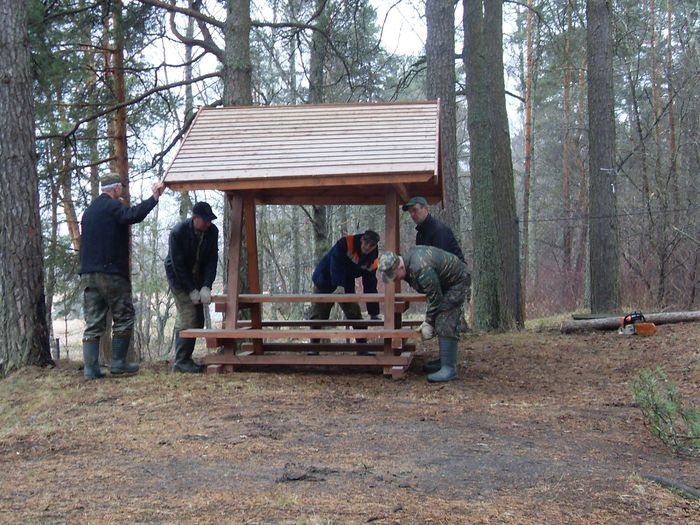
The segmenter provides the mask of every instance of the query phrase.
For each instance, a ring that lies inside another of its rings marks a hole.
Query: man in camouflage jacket
[[[428,380],[432,382],[443,382],[457,378],[456,369],[457,343],[461,328],[460,316],[463,304],[468,294],[469,286],[469,276],[466,264],[456,256],[438,248],[426,246],[416,246],[408,251],[403,257],[387,251],[380,257],[378,268],[385,283],[398,279],[406,280],[411,287],[420,293],[426,294],[427,305],[425,320],[418,329],[424,341],[438,335],[440,353],[440,370],[428,375]]]

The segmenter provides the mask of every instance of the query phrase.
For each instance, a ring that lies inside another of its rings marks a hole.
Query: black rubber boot
[[[173,366],[173,371],[185,373],[201,373],[205,367],[196,364],[192,359],[192,355],[196,341],[195,339],[184,338],[176,337],[175,347],[176,351],[175,362]]]
[[[457,378],[456,364],[457,356],[457,344],[458,340],[455,338],[440,337],[438,342],[440,351],[441,367],[439,371],[428,375],[427,380],[430,382],[446,382]]]
[[[89,380],[104,378],[106,374],[101,371],[99,364],[99,340],[94,341],[83,341],[84,377]]]
[[[112,342],[112,356],[110,372],[114,375],[131,374],[138,372],[140,366],[136,363],[127,363],[126,360],[127,353],[129,348],[130,338],[117,337],[113,337]]]
[[[423,372],[427,374],[433,373],[439,371],[441,367],[441,361],[438,357],[438,359],[431,360],[425,363],[422,368]]]

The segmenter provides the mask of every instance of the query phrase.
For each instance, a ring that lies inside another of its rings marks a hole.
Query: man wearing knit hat
[[[175,326],[175,358],[173,371],[188,373],[198,373],[203,371],[203,367],[193,361],[192,356],[196,341],[191,338],[179,338],[180,330],[192,328],[204,328],[204,308],[211,303],[211,291],[217,270],[218,260],[218,228],[212,223],[217,217],[207,202],[200,201],[193,206],[191,218],[179,223],[172,228],[169,238],[169,250],[164,264],[171,291],[175,299],[177,314]]]
[[[131,207],[124,206],[121,200],[125,185],[117,173],[109,173],[100,179],[102,193],[85,210],[81,220],[80,265],[81,285],[86,326],[83,337],[84,378],[97,379],[104,377],[99,365],[99,341],[106,328],[107,311],[111,311],[113,323],[110,373],[115,375],[138,372],[139,364],[127,363],[126,358],[133,332],[135,311],[132,300],[129,261],[129,225],[143,221],[157,203],[165,188],[162,182],[153,183],[151,190],[153,194],[141,203]]]
[[[379,234],[372,230],[367,230],[363,233],[359,233],[342,237],[337,241],[331,250],[324,255],[317,265],[312,277],[314,285],[314,293],[333,293],[337,294],[348,293],[355,293],[355,278],[362,277],[363,293],[377,293],[377,285],[376,272],[378,252]],[[334,303],[313,303],[309,317],[312,320],[325,320],[329,318]],[[339,304],[347,319],[363,319],[359,303],[351,303],[341,302]],[[371,319],[379,319],[379,304],[375,302],[366,304],[367,311]],[[357,342],[366,342],[361,337]]]

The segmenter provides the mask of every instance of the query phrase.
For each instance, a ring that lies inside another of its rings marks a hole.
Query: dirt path
[[[640,411],[632,405],[628,384],[643,367],[663,366],[687,403],[700,407],[700,324],[660,326],[657,336],[642,338],[603,333],[564,336],[554,333],[524,333],[465,338],[460,345],[460,381],[430,386],[419,371],[423,361],[436,355],[434,342],[423,349],[405,380],[393,381],[369,370],[281,369],[213,376],[185,376],[168,373],[165,364],[149,366],[136,377],[83,383],[75,364],[55,370],[24,370],[0,383],[0,520],[4,523],[278,523],[301,524],[391,523],[700,523],[700,501],[691,501],[641,477],[649,473],[700,488],[700,460],[676,457],[645,429]]]

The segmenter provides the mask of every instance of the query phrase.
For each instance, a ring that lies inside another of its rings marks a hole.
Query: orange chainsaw
[[[646,321],[645,317],[641,312],[635,311],[621,318],[620,328],[619,328],[618,333],[626,335],[652,335],[656,333],[656,327],[654,323]]]

